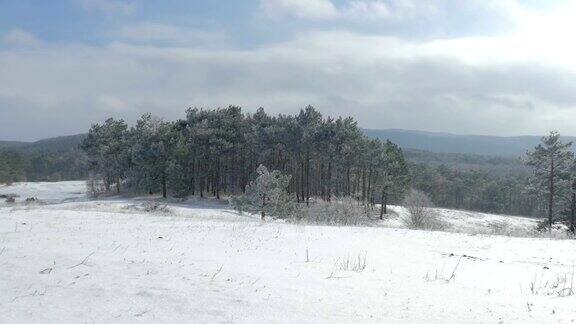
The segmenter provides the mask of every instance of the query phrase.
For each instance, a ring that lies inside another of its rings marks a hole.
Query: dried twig
[[[149,310],[145,310],[141,312],[134,315],[136,317],[141,317],[151,311]]]
[[[44,296],[46,294],[47,288],[46,286],[43,292],[39,292],[38,290],[35,290],[33,293],[24,295],[20,295],[13,298],[11,302],[13,302],[17,300],[18,299],[28,297],[40,296]]]
[[[447,281],[448,282],[452,281],[455,277],[456,272],[458,268],[462,258],[462,256],[461,256],[458,261],[452,272],[451,276],[450,277]]]
[[[216,276],[220,273],[223,267],[223,265],[221,265],[219,269],[212,275],[211,280],[212,281],[214,280]]]
[[[71,269],[82,265],[87,266],[86,262],[90,256],[91,257],[94,253],[95,255],[95,252],[93,252],[91,253],[83,259],[80,263],[70,267],[67,269]]]
[[[341,279],[350,278],[350,276],[334,276],[334,272],[333,272],[327,277],[323,279]]]

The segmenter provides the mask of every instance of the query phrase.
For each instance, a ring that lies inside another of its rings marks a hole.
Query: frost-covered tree
[[[174,155],[178,136],[173,124],[153,117],[149,114],[144,114],[137,122],[136,127],[131,131],[132,149],[131,155],[133,166],[131,169],[131,177],[137,187],[146,188],[151,193],[160,188],[162,195],[166,199],[168,188],[168,174],[170,165]]]
[[[92,126],[87,136],[81,144],[81,148],[87,153],[92,173],[101,176],[107,190],[111,185],[115,184],[117,192],[120,193],[121,183],[129,167],[129,150],[130,144],[128,141],[128,125],[122,120],[115,120],[111,118],[101,125],[97,124]]]
[[[387,213],[387,206],[391,198],[400,202],[408,188],[409,182],[409,173],[408,166],[401,149],[390,141],[383,144],[378,141],[374,152],[376,153],[372,159],[376,163],[375,172],[376,176],[374,186],[378,191],[381,205],[380,210],[380,219],[383,219],[383,215]]]
[[[122,183],[139,192],[155,192],[162,189],[163,195],[172,194],[179,197],[198,194],[202,197],[208,194],[220,199],[221,193],[235,195],[245,192],[259,164],[292,176],[286,189],[299,202],[310,202],[314,197],[329,201],[334,197],[352,197],[365,203],[375,205],[381,170],[387,170],[389,180],[395,172],[375,158],[375,150],[386,150],[383,143],[369,140],[362,132],[354,119],[325,117],[310,105],[295,115],[268,115],[262,108],[253,114],[245,114],[237,105],[225,108],[211,109],[189,108],[185,119],[174,122],[159,121],[147,113],[128,131],[124,125],[120,132],[107,132],[107,126],[95,125],[85,147],[105,179],[123,179]],[[117,174],[118,167],[108,162],[115,161],[114,152],[126,153],[127,167]],[[402,191],[400,183],[391,179],[386,189],[387,197],[394,197],[393,193]],[[110,145],[117,141],[125,146]]]
[[[537,196],[546,199],[547,207],[548,224],[551,229],[555,216],[560,213],[566,198],[569,198],[571,176],[574,166],[574,154],[571,150],[572,142],[564,143],[561,141],[559,132],[553,132],[542,138],[540,144],[531,151],[527,152],[526,163],[533,171],[528,190]]]
[[[292,197],[288,194],[287,189],[291,179],[290,175],[284,175],[279,171],[276,170],[271,172],[262,164],[257,169],[257,178],[249,184],[244,195],[232,201],[236,209],[241,211],[245,210],[254,213],[259,213],[262,220],[265,220],[265,216],[269,215],[281,218],[286,218],[294,211],[296,205]]]

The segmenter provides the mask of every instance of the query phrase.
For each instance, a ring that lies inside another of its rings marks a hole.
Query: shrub
[[[156,213],[167,214],[171,213],[171,211],[167,205],[168,204],[162,204],[156,201],[146,201],[143,205],[143,211],[149,213]]]
[[[405,226],[411,229],[436,230],[441,230],[446,228],[446,224],[440,221],[437,215],[433,209],[433,204],[427,195],[420,191],[416,190],[411,190],[407,197],[405,198],[404,205],[408,212],[408,214],[401,219]]]
[[[314,224],[337,225],[349,226],[366,225],[371,222],[364,208],[357,201],[350,197],[346,197],[341,199],[336,199],[332,202],[328,202],[320,200],[312,204],[307,208],[302,208],[296,215],[295,221],[310,223]]]
[[[571,273],[557,273],[553,275],[548,275],[542,274],[540,278],[536,275],[530,284],[530,290],[533,295],[540,295],[564,297],[571,296],[575,295],[574,278],[574,268]]]
[[[365,270],[367,265],[367,253],[359,253],[356,258],[351,258],[349,255],[345,258],[337,259],[335,263],[336,269],[340,271],[346,271],[361,272]]]

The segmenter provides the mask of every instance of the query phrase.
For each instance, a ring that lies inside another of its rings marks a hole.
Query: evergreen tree
[[[162,193],[162,197],[166,198],[168,191],[168,174],[178,141],[178,134],[173,123],[165,122],[159,119],[153,117],[149,114],[144,114],[137,122],[136,126],[131,133],[131,139],[132,147],[131,158],[133,165],[131,172],[131,178],[137,187],[142,187],[147,189],[150,194],[159,189]]]
[[[533,172],[530,183],[530,189],[535,195],[546,198],[547,206],[548,224],[551,230],[555,217],[563,208],[562,204],[566,201],[563,198],[567,197],[570,189],[571,172],[574,166],[574,155],[571,149],[572,142],[562,143],[559,132],[550,132],[550,134],[542,138],[542,143],[535,147],[533,151],[527,152],[526,164],[531,168]]]
[[[381,194],[380,200],[381,204],[380,217],[382,219],[383,215],[387,213],[387,207],[388,203],[391,198],[398,202],[401,201],[409,186],[409,175],[408,166],[401,149],[396,145],[389,141],[387,141],[383,146],[383,148],[378,150],[377,160],[379,169],[378,172],[378,176],[376,185],[379,189]]]
[[[287,175],[284,191],[290,195],[280,196],[290,202],[293,196],[297,202],[304,202],[308,205],[319,199],[329,201],[335,196],[353,197],[365,204],[375,204],[375,192],[380,189],[385,197],[384,210],[389,198],[399,203],[401,193],[405,191],[403,177],[407,175],[406,165],[401,150],[391,144],[368,140],[352,118],[325,118],[314,107],[308,106],[295,116],[286,115],[270,116],[263,109],[259,109],[253,114],[244,114],[239,107],[230,106],[223,109],[208,110],[193,108],[187,110],[186,119],[173,122],[165,122],[145,113],[130,130],[122,121],[107,120],[105,124],[93,126],[83,146],[98,173],[109,183],[123,179],[125,184],[133,190],[152,193],[160,191],[165,198],[169,193],[179,197],[198,194],[203,197],[208,193],[219,199],[222,193],[235,195],[255,189],[249,183],[257,168],[261,165]],[[270,204],[270,209],[277,204]]]
[[[270,172],[264,165],[260,165],[256,170],[258,177],[248,185],[245,195],[233,201],[236,209],[241,211],[246,210],[251,212],[260,214],[263,221],[265,217],[267,215],[283,218],[289,217],[296,207],[293,200],[288,193],[287,190],[291,177],[283,174],[279,171],[274,171]]]
[[[129,148],[128,137],[128,125],[122,120],[115,120],[110,118],[102,125],[96,124],[92,126],[87,137],[81,145],[82,149],[88,154],[90,166],[93,172],[102,175],[106,188],[108,188],[115,183],[118,194],[120,192],[121,182],[124,177],[129,165],[129,157],[128,152]]]

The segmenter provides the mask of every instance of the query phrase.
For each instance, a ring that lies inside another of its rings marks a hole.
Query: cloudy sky
[[[552,129],[576,136],[576,43],[573,34],[576,29],[576,5],[574,1],[504,0],[210,0],[0,0],[0,140],[29,140],[85,132],[90,125],[111,116],[132,122],[145,111],[169,119],[181,118],[186,107],[215,107],[236,104],[251,112],[260,106],[272,113],[294,113],[309,103],[328,115],[352,115],[364,128],[398,128],[472,134],[514,135],[540,134]]]

